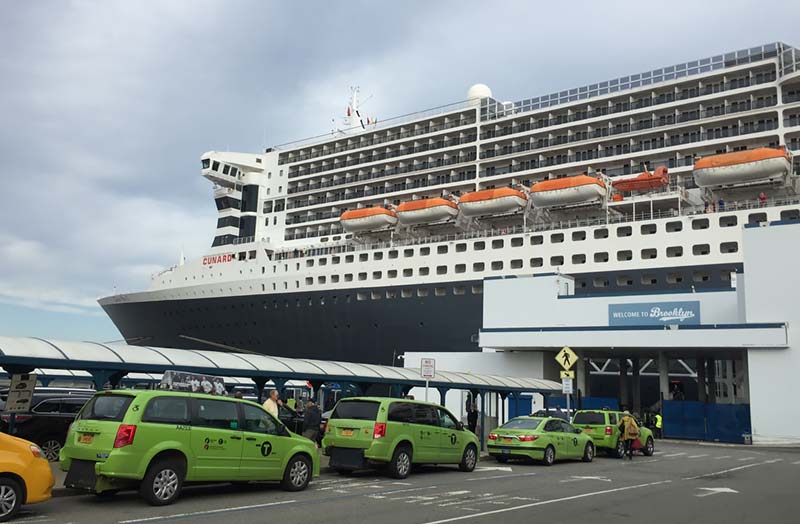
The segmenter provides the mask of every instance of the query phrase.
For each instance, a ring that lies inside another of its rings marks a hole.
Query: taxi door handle
[[[253,441],[258,440],[254,437],[246,437],[246,440],[251,441]]]
[[[238,436],[230,436],[231,440],[242,440],[242,437]]]

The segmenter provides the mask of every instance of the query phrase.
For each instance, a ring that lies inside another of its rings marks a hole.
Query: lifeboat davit
[[[603,200],[606,194],[606,186],[602,181],[587,175],[575,176],[543,181],[534,184],[531,189],[531,198],[535,207],[542,208],[587,204]]]
[[[622,192],[637,191],[646,191],[663,187],[669,184],[668,171],[667,166],[658,166],[653,173],[646,171],[635,177],[614,180],[611,185],[617,190]]]
[[[458,207],[452,202],[444,198],[436,197],[437,198],[424,199],[409,201],[399,204],[396,210],[397,217],[399,222],[404,225],[411,225],[424,224],[438,222],[450,219],[456,216],[458,212]]]
[[[712,187],[771,182],[782,178],[790,172],[791,166],[791,157],[785,149],[763,148],[747,150],[710,156],[696,160],[693,173],[696,184],[700,187]]]
[[[524,207],[527,202],[527,198],[525,194],[518,190],[506,187],[501,188],[482,190],[465,194],[459,199],[458,208],[464,216],[471,217],[510,213]]]
[[[371,207],[345,211],[340,217],[340,222],[345,231],[352,233],[371,231],[387,228],[395,225],[398,219],[396,213],[388,209],[381,207]]]

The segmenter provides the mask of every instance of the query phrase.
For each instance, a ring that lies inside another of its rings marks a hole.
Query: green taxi
[[[600,410],[580,410],[575,413],[572,423],[593,439],[598,450],[603,450],[610,455],[622,459],[624,455],[624,442],[620,439],[621,433],[618,427],[623,415],[622,411]],[[647,456],[651,456],[655,453],[653,432],[638,420],[639,429],[639,439],[642,453]]]
[[[406,478],[410,474],[412,464],[458,464],[461,471],[473,471],[477,463],[479,445],[477,437],[469,431],[445,408],[432,403],[404,399],[371,397],[358,397],[339,400],[327,422],[322,443],[324,454],[330,457],[330,466],[342,473],[373,466],[386,467],[390,476],[399,479]]]
[[[520,416],[495,429],[489,434],[487,447],[488,453],[500,462],[505,462],[511,458],[525,458],[539,461],[548,466],[554,464],[556,460],[569,459],[591,462],[595,454],[595,447],[591,437],[560,418],[546,417]]]
[[[315,444],[306,438],[293,434],[259,405],[245,400],[202,394],[157,390],[118,390],[97,393],[82,409],[70,429],[60,455],[60,468],[67,473],[64,486],[89,491],[102,495],[110,495],[122,489],[139,486],[140,495],[151,505],[166,505],[176,500],[185,482],[215,482],[280,481],[284,489],[294,491],[305,489],[312,477],[319,474],[319,460]]]

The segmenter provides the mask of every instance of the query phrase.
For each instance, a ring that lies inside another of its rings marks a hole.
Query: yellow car
[[[23,504],[32,504],[45,501],[51,498],[51,491],[55,481],[50,465],[39,447],[31,442],[8,435],[0,432],[0,522],[5,522],[13,518]]]

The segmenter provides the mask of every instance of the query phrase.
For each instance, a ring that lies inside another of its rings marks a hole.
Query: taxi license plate
[[[350,437],[353,436],[353,430],[351,429],[343,429],[342,432],[342,436],[346,437]]]
[[[503,438],[503,441],[506,443],[510,443],[512,442],[512,438]]]
[[[585,433],[590,433],[592,432],[591,428],[584,428],[583,431]]]
[[[93,439],[93,435],[91,434],[81,434],[79,437],[79,443],[84,444],[88,444],[92,443]]]

